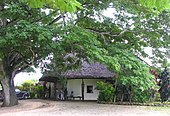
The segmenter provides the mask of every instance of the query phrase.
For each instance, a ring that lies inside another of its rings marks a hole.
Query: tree
[[[58,8],[60,8],[62,12],[68,11],[72,13],[76,10],[76,6],[80,4],[74,0],[69,1],[65,2],[57,2],[54,11],[52,7],[50,13],[46,14],[43,10],[39,8],[35,9],[36,8],[30,8],[34,5],[40,7],[43,5],[45,7],[49,7],[53,4],[46,0],[47,4],[43,3],[42,5],[41,0],[37,1],[33,0],[19,0],[15,1],[11,0],[1,0],[0,3],[0,59],[0,80],[4,90],[5,96],[3,103],[3,106],[12,106],[18,104],[15,92],[14,84],[13,80],[16,74],[24,70],[33,65],[35,65],[51,53],[54,42],[52,39],[55,33],[55,29],[51,25],[60,19],[62,19],[62,14]],[[31,5],[29,7],[27,3]],[[37,4],[33,3],[37,2]],[[53,17],[57,16],[57,18]]]
[[[154,64],[166,62],[168,57],[168,52],[169,46],[168,48],[169,40],[168,42],[169,34],[169,12],[165,11],[161,12],[158,16],[153,14],[153,12],[149,11],[144,6],[138,5],[133,1],[128,1],[124,3],[116,1],[112,2],[113,1],[90,1],[86,2],[80,1],[84,9],[79,10],[75,13],[76,17],[75,20],[72,20],[66,24],[69,25],[62,30],[59,36],[65,41],[60,42],[62,46],[66,46],[64,50],[68,52],[64,53],[76,52],[78,56],[84,57],[90,55],[90,57],[99,57],[95,59],[105,60],[101,55],[102,54],[107,55],[107,51],[104,47],[108,45],[114,45],[116,49],[122,46],[126,46],[125,48],[129,50],[134,54],[139,57],[149,57],[149,55],[145,52],[145,48],[148,47],[154,48],[153,49],[152,59],[157,62]],[[113,12],[114,18],[111,18],[103,16],[102,11],[108,8],[112,8],[116,12]],[[116,61],[112,63],[116,63]],[[87,38],[90,37],[90,39]],[[61,55],[56,55],[59,56]]]
[[[117,72],[118,81],[122,84],[128,86],[133,86],[134,92],[139,94],[133,97],[138,100],[145,101],[147,99],[141,99],[141,96],[144,95],[148,88],[155,88],[156,84],[153,77],[149,73],[149,69],[147,65],[142,64],[139,58],[142,57],[150,57],[145,51],[145,47],[153,47],[153,55],[152,59],[156,61],[155,64],[165,62],[168,57],[169,43],[169,11],[162,11],[159,15],[155,15],[155,10],[150,10],[144,6],[138,5],[133,1],[127,1],[123,3],[122,1],[86,1],[80,0],[84,9],[80,9],[75,13],[76,17],[75,20],[71,20],[63,30],[61,30],[59,37],[62,38],[60,44],[61,46],[65,46],[64,48],[65,54],[59,55],[61,53],[54,53],[54,58],[56,58],[56,65],[58,69],[65,64],[69,65],[73,65],[81,63],[81,60],[88,60],[88,59],[100,62],[107,65],[111,71]],[[108,8],[112,8],[116,12],[113,12],[114,18],[111,18],[103,16],[102,11]],[[64,57],[69,53],[74,54],[68,57]],[[140,84],[140,88],[134,88]],[[65,60],[69,58],[69,62]],[[58,59],[65,58],[65,59],[61,60]],[[159,48],[163,48],[163,50]],[[148,83],[147,85],[144,83]]]
[[[0,62],[1,72],[0,79],[5,93],[4,106],[10,106],[15,105],[18,103],[15,95],[13,79],[16,74],[26,69],[32,65],[36,65],[49,56],[54,54],[57,63],[64,67],[64,63],[69,61],[69,64],[73,64],[78,61],[81,61],[80,58],[87,59],[90,57],[92,60],[96,60],[106,64],[110,67],[111,70],[120,71],[121,65],[116,55],[110,55],[109,49],[112,47],[106,47],[107,45],[114,46],[116,49],[120,47],[123,50],[120,45],[125,47],[131,53],[144,56],[143,47],[149,46],[157,49],[162,47],[166,49],[169,42],[166,38],[169,37],[168,28],[164,30],[169,25],[165,22],[168,21],[168,12],[164,12],[165,16],[161,14],[158,16],[162,17],[161,24],[159,18],[154,15],[152,10],[148,10],[148,8],[136,3],[134,0],[130,0],[125,2],[121,0],[109,1],[111,0],[99,1],[92,1],[78,0],[82,3],[83,9],[77,1],[73,0],[19,0],[15,1],[9,0],[0,0],[0,48]],[[111,7],[116,9],[115,18],[114,20],[102,15],[101,11],[110,7]],[[69,53],[75,53],[79,59],[69,57],[64,59],[62,58]],[[66,11],[72,12],[76,11],[76,7],[80,8],[71,16],[76,18],[71,18]],[[45,13],[44,9],[48,9],[50,13]],[[129,25],[129,20],[131,20],[135,23]],[[153,20],[158,22],[152,24]],[[154,29],[160,29],[155,32]],[[146,37],[145,37],[147,33],[149,35]],[[160,45],[158,47],[154,44]],[[156,41],[159,40],[159,43]]]
[[[170,8],[170,1],[168,0],[146,0],[148,1],[144,0],[138,0],[139,2],[140,3],[145,6],[151,9],[152,10],[156,10],[161,12],[161,11],[165,10],[169,10]]]
[[[64,13],[68,11],[69,13],[73,13],[77,10],[77,6],[78,8],[82,8],[81,4],[75,0],[18,0],[21,2],[25,4],[29,3],[28,4],[29,6],[33,8],[42,8],[46,7],[44,8],[58,9],[58,8]]]
[[[159,63],[163,63],[167,61],[168,54],[169,34],[169,11],[163,11],[164,9],[168,9],[168,7],[160,6],[158,1],[152,4],[150,4],[154,1],[149,1],[145,3],[144,0],[137,2],[132,0],[124,1],[125,0],[113,1],[106,0],[104,1],[86,1],[80,0],[81,4],[82,2],[83,9],[79,9],[75,14],[75,18],[73,21],[72,19],[66,22],[66,26],[60,30],[58,36],[61,40],[57,49],[61,52],[55,52],[54,54],[56,70],[59,72],[62,72],[64,68],[65,70],[78,67],[76,66],[80,66],[82,60],[91,60],[98,61],[102,63],[107,64],[110,69],[111,70],[117,73],[117,79],[118,83],[123,85],[127,87],[130,87],[134,90],[130,91],[135,95],[132,96],[134,101],[138,101],[143,102],[147,100],[149,95],[146,95],[146,91],[148,91],[155,88],[156,84],[153,77],[149,73],[149,68],[145,65],[142,64],[138,57],[148,57],[144,50],[145,47],[153,47],[153,55],[152,59],[157,62],[155,64]],[[114,19],[107,17],[103,16],[101,12],[107,8],[111,8],[116,11],[112,13],[114,13]],[[164,53],[163,51],[159,48],[164,48]],[[115,84],[115,89],[117,89],[116,86]],[[68,55],[70,53],[73,55]],[[138,86],[140,88],[135,88]]]

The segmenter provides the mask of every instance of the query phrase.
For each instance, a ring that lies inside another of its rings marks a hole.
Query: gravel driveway
[[[98,104],[95,102],[90,102],[70,101],[57,101],[41,100],[35,99],[37,100],[21,100],[19,105],[18,106],[3,108],[1,106],[0,111],[0,116],[170,116],[170,107],[159,107],[141,106],[135,106],[119,105],[99,104]]]

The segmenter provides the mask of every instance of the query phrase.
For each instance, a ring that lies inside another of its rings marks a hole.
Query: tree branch
[[[25,65],[30,66],[34,64],[35,59],[36,55],[30,46],[29,49],[32,54],[32,57],[31,55],[29,62],[28,59],[24,58],[24,55],[18,51],[11,51],[13,52],[9,53],[8,58],[8,66],[11,67],[16,70],[20,69],[22,66],[23,65]]]
[[[17,74],[21,72],[29,67],[29,65],[26,65],[26,64],[22,66],[21,67],[20,69],[16,69],[15,74]]]
[[[8,65],[11,66],[12,66],[14,62],[18,61],[20,59],[19,54],[13,51],[12,52],[8,54]]]
[[[80,18],[79,18],[78,14],[77,17],[78,17],[75,23],[75,25],[81,20],[87,17],[88,14],[86,14],[86,15]]]
[[[56,22],[62,18],[62,15],[60,15],[60,16],[56,18],[47,25],[51,25]]]
[[[20,21],[16,18],[17,19],[14,19],[9,22],[7,22],[7,26],[15,26],[13,25],[17,24],[18,21]]]
[[[45,16],[41,17],[40,18],[36,20],[31,22],[31,23],[38,22],[45,18],[54,14],[57,13],[58,10],[56,10],[51,13]]]
[[[25,59],[23,54],[21,52],[20,54],[22,58],[24,63],[28,65],[33,65],[34,63],[35,58],[36,56],[34,52],[30,46],[29,49],[30,50],[32,54],[32,58],[31,56],[30,61],[28,61]]]
[[[86,28],[86,29],[101,35],[108,35],[114,37],[122,36],[124,33],[128,31],[128,29],[126,29],[121,32],[117,34],[112,34],[112,32],[106,32],[97,30],[90,28]]]
[[[32,54],[32,58],[30,62],[32,66],[34,64],[35,58],[36,56],[34,52],[31,47],[29,48]]]
[[[143,62],[150,67],[153,67],[151,65],[141,58],[139,56],[135,55],[137,58]]]

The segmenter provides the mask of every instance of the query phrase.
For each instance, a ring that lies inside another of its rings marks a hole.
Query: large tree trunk
[[[3,79],[2,79],[1,83],[3,87],[4,97],[3,103],[2,106],[6,107],[13,106],[18,104],[18,100],[15,92],[14,82],[13,79],[9,78],[11,77],[7,77]]]
[[[3,88],[3,94],[4,98],[2,106],[4,107],[8,107],[13,106],[18,104],[18,100],[16,94],[14,85],[14,81],[13,80],[15,76],[15,72],[8,62],[10,61],[7,60],[3,60],[3,61],[0,66],[1,76],[0,80]],[[5,59],[7,59],[6,57]]]
[[[9,106],[13,106],[18,104],[18,100],[16,94],[14,84],[14,78],[17,73],[21,71],[22,71],[23,67],[27,66],[28,65],[23,65],[19,59],[20,59],[20,57],[16,57],[18,56],[14,53],[8,53],[6,57],[5,56],[3,60],[0,60],[0,80],[3,88],[4,98],[2,106],[9,107]]]

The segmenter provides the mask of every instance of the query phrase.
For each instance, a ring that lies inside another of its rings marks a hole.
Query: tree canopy
[[[155,61],[155,64],[159,63],[166,64],[168,56],[169,44],[169,26],[170,28],[169,21],[169,12],[166,11],[162,12],[157,16],[152,13],[147,11],[147,9],[142,6],[139,6],[133,3],[133,1],[126,2],[124,5],[121,1],[119,2],[111,2],[106,0],[105,2],[99,1],[94,1],[84,2],[80,1],[84,9],[80,9],[79,11],[75,13],[75,19],[71,21],[66,23],[72,26],[66,26],[64,30],[61,30],[60,37],[61,35],[64,41],[61,42],[66,42],[67,47],[65,47],[68,52],[76,51],[78,55],[79,54],[86,54],[83,56],[87,56],[87,54],[92,55],[103,61],[110,61],[105,58],[101,57],[101,54],[109,55],[106,47],[107,45],[113,46],[118,49],[118,48],[123,50],[126,49],[132,53],[139,57],[149,57],[145,50],[146,47],[151,47],[153,50],[151,58]],[[102,14],[103,9],[104,10],[108,8],[112,8],[113,12],[113,18],[107,17]],[[73,44],[75,46],[69,46]],[[116,60],[113,64],[116,64]],[[84,39],[80,39],[84,37]]]
[[[35,8],[46,8],[55,9],[53,10],[59,9],[64,13],[68,11],[68,12],[73,13],[77,10],[77,6],[78,8],[82,8],[81,4],[75,0],[18,0],[21,2],[25,4],[28,4],[30,7]]]
[[[118,80],[120,84],[127,86],[131,86],[135,93],[136,94],[135,99],[138,101],[146,101],[146,98],[141,98],[149,88],[154,89],[156,85],[154,77],[149,74],[149,66],[142,64],[141,57],[149,57],[145,50],[146,47],[151,47],[153,50],[151,58],[154,62],[155,66],[159,63],[166,67],[167,63],[169,46],[169,11],[162,11],[159,15],[155,15],[155,10],[150,10],[144,6],[134,4],[134,1],[128,1],[124,3],[116,1],[112,2],[108,1],[91,1],[87,2],[81,3],[84,9],[82,9],[75,13],[75,19],[69,21],[65,24],[67,25],[60,33],[59,38],[63,38],[59,45],[65,46],[63,51],[64,51],[63,57],[69,53],[73,54],[77,57],[66,57],[69,61],[64,61],[64,58],[62,62],[75,65],[75,62],[80,63],[82,59],[87,61],[89,57],[91,60],[98,61],[109,66],[110,70],[116,72],[118,76]],[[56,67],[59,68],[64,65],[58,60],[62,58],[59,52],[54,53],[56,60]],[[107,10],[105,9],[110,8],[114,11],[113,14],[114,17],[107,17],[102,14],[102,11]]]
[[[168,0],[139,0],[140,3],[145,6],[150,8],[150,9],[159,11],[168,10],[170,9],[170,1]]]
[[[36,65],[44,59],[51,53],[52,53],[54,44],[53,38],[56,33],[56,29],[52,25],[56,22],[64,17],[63,12],[69,11],[70,13],[74,12],[79,3],[74,0],[66,2],[70,4],[67,4],[60,1],[55,1],[57,2],[53,9],[51,8],[53,3],[49,4],[50,1],[47,2],[47,4],[39,2],[43,2],[45,1],[21,0],[17,1],[9,0],[1,0],[0,3],[0,49],[0,72],[1,70],[0,76],[0,80],[4,90],[5,96],[3,104],[5,106],[9,106],[16,105],[17,101],[15,93],[14,83],[13,80],[16,74],[28,68],[33,65]],[[50,14],[48,14],[42,9],[37,7],[41,7],[46,8],[51,7]],[[31,8],[35,6],[37,8]],[[72,2],[73,4],[69,3]]]

